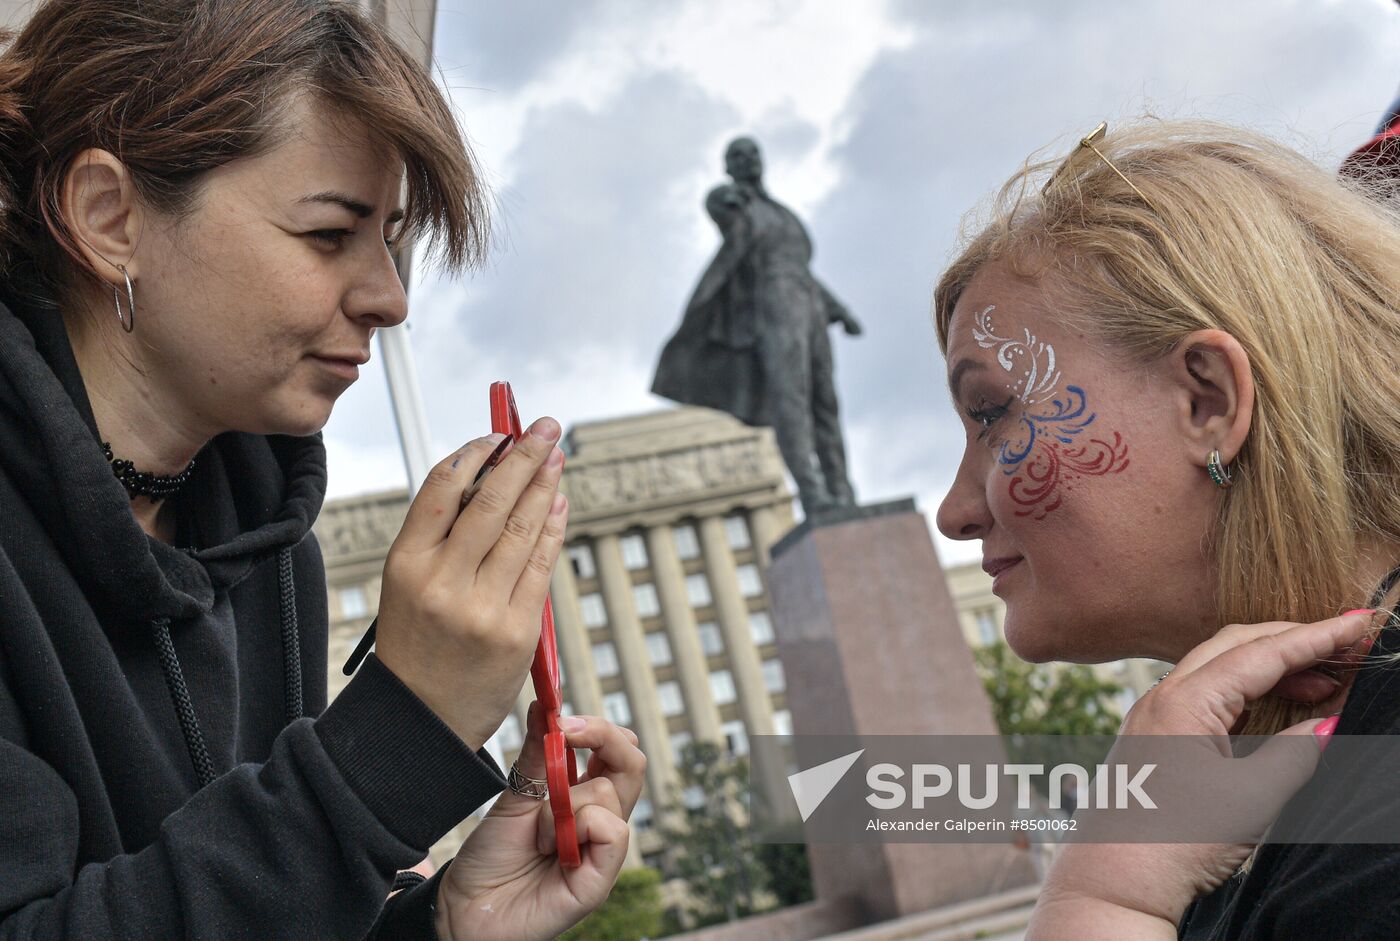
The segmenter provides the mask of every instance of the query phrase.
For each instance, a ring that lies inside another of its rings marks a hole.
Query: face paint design
[[[1084,389],[1068,384],[1061,395],[1054,346],[1039,340],[1025,327],[1023,339],[998,335],[992,321],[993,304],[976,314],[972,335],[982,349],[997,348],[996,359],[1001,368],[1015,378],[1008,386],[1021,406],[1015,430],[1001,440],[997,460],[1010,480],[1009,495],[1019,507],[1015,515],[1041,519],[1060,506],[1065,492],[1071,492],[1080,478],[1121,472],[1129,466],[1127,448],[1118,432],[1113,432],[1110,439],[1086,435],[1097,416],[1088,410]]]

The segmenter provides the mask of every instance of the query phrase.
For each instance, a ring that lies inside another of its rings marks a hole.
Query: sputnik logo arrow
[[[788,779],[802,819],[805,823],[863,753],[865,748],[791,775]]]

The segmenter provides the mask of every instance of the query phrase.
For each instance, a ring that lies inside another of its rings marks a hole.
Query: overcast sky
[[[1369,134],[1400,83],[1400,8],[1391,0],[1083,0],[974,2],[970,0],[512,0],[437,0],[436,69],[487,172],[497,205],[496,249],[487,268],[464,280],[443,279],[419,266],[410,298],[411,334],[435,446],[443,454],[490,428],[485,395],[490,379],[510,378],[524,414],[552,413],[565,424],[665,408],[648,390],[656,358],[719,239],[701,205],[707,189],[722,180],[722,147],[735,134],[753,134],[764,148],[768,189],[805,219],[816,245],[815,272],[867,324],[864,338],[832,334],[854,483],[863,502],[915,494],[929,519],[954,475],[963,436],[947,396],[929,311],[930,289],[957,242],[959,222],[1035,149],[1063,151],[1102,118],[1116,123],[1143,114],[1220,119],[1272,133],[1330,166]],[[326,427],[332,497],[406,484],[378,355]],[[937,538],[945,561],[978,558],[978,549]]]

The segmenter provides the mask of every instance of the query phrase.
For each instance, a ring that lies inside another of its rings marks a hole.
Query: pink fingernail
[[[1345,617],[1355,614],[1361,614],[1374,615],[1376,609],[1354,609],[1347,612],[1342,616]]]
[[[1340,714],[1331,716],[1324,720],[1315,727],[1314,734],[1318,742],[1320,750],[1325,749],[1329,741],[1331,736],[1338,725]]]
[[[556,493],[550,508],[550,515],[557,515],[562,513],[567,506],[567,499],[563,493]]]
[[[584,718],[575,716],[561,718],[559,723],[561,730],[567,733],[578,732],[586,727],[586,721]]]

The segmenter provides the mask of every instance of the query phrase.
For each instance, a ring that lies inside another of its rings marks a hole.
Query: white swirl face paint
[[[1028,328],[1024,328],[1024,340],[1000,335],[992,323],[992,312],[996,309],[995,305],[989,305],[974,316],[973,337],[982,349],[997,347],[997,362],[1005,372],[1012,374],[1014,381],[1008,385],[1023,405],[1031,406],[1039,403],[1055,391],[1060,378],[1053,346],[1038,339]]]

